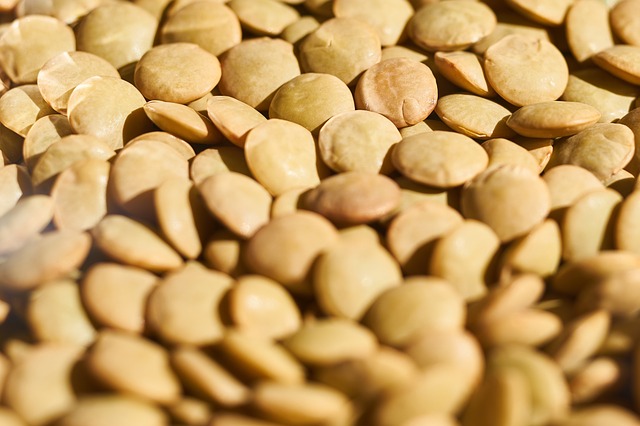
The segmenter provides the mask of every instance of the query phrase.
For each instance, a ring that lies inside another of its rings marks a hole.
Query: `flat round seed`
[[[587,193],[581,197],[571,206],[567,210],[562,223],[563,245],[563,259],[568,260],[574,260],[588,257],[602,250],[613,249],[614,245],[613,227],[615,222],[618,206],[622,200],[622,196],[614,190],[605,189]]]
[[[467,220],[440,238],[436,243],[430,260],[427,267],[429,274],[443,278],[453,285],[467,301],[480,299],[487,291],[486,282],[492,260],[500,245],[500,241],[493,230],[488,226],[480,222],[472,220]]]
[[[73,368],[81,354],[81,350],[76,346],[49,344],[37,345],[18,362],[14,364],[6,379],[3,399],[6,405],[13,409],[29,425],[45,425],[64,414],[74,406],[76,399],[70,380]]]
[[[288,25],[296,21],[300,16],[296,9],[281,2],[274,0],[231,0],[228,5],[236,14],[242,26],[248,31],[256,35],[278,36]]]
[[[297,358],[306,365],[315,366],[323,366],[336,364],[350,359],[363,359],[372,355],[379,348],[375,335],[365,327],[351,320],[338,318],[325,318],[312,321],[305,324],[294,334],[283,341],[283,345]]]
[[[264,381],[255,387],[252,403],[258,411],[267,418],[277,422],[299,426],[311,424],[321,424],[336,419],[348,418],[351,413],[351,409],[349,401],[343,394],[327,386],[315,383],[309,383],[293,385],[281,384]]]
[[[390,251],[400,264],[405,273],[411,275],[415,274],[420,275],[426,273],[425,263],[429,258],[436,240],[443,235],[447,233],[462,222],[462,216],[453,208],[430,200],[426,200],[417,203],[398,214],[389,225],[386,236],[386,241]]]
[[[426,277],[422,279],[417,278],[400,286],[389,289],[380,294],[370,306],[363,319],[363,323],[373,331],[382,343],[401,348],[414,342],[421,335],[431,331],[447,330],[454,331],[463,327],[466,315],[465,303],[460,293],[450,284],[443,279]]]
[[[640,269],[634,268],[611,274],[592,286],[588,287],[581,291],[576,302],[576,310],[579,312],[588,312],[598,309],[604,309],[609,312],[615,317],[630,318],[634,317],[640,309],[637,280],[640,275]]]
[[[316,154],[316,144],[310,131],[298,124],[284,120],[276,119],[271,119],[256,126],[247,134],[244,149],[246,161],[255,179],[267,189],[272,195],[276,196],[294,188],[316,186],[321,182],[318,173]]]
[[[95,339],[96,331],[83,307],[77,283],[71,280],[59,280],[36,289],[30,294],[26,312],[26,319],[32,332],[38,341],[86,346],[90,345]]]
[[[536,0],[532,1],[518,0],[507,0],[507,3],[517,11],[532,20],[540,23],[544,25],[559,25],[563,23],[567,11],[573,2],[570,0],[562,0],[558,1],[550,0]]]
[[[549,342],[561,332],[562,328],[562,321],[557,315],[538,309],[525,309],[511,313],[502,318],[498,321],[483,324],[478,326],[475,331],[477,337],[485,348],[498,347],[512,345],[518,345],[534,347],[542,345]]]
[[[640,92],[637,87],[617,78],[613,77],[607,72],[599,68],[587,68],[585,69],[573,71],[570,75],[566,89],[562,96],[562,100],[569,101],[580,102],[591,105],[600,111],[601,115],[600,122],[606,123],[611,122],[622,117],[628,113],[633,102]]]
[[[0,282],[9,289],[18,290],[29,290],[47,282],[63,277],[71,273],[83,263],[88,254],[91,244],[91,237],[87,234],[69,230],[60,230],[43,234],[41,238],[34,240],[12,254],[7,260],[0,264]]]
[[[241,101],[229,96],[214,96],[207,101],[207,114],[213,123],[228,140],[239,147],[243,147],[248,132],[258,125],[266,121],[265,117],[255,109]]]
[[[241,260],[244,249],[244,241],[227,229],[221,227],[212,234],[204,248],[203,253],[203,257],[206,264],[211,268],[227,274],[234,277],[238,277],[246,273],[246,269]]]
[[[35,195],[21,198],[14,207],[4,214],[0,216],[0,256],[6,255],[21,248],[28,242],[37,236],[50,222],[53,216],[53,201],[51,197],[44,195]]]
[[[559,367],[547,356],[530,348],[513,345],[495,349],[487,361],[489,370],[503,371],[507,369],[514,369],[522,374],[529,392],[532,404],[527,419],[534,424],[541,424],[563,418],[568,412],[569,406],[569,393],[565,379]]]
[[[623,0],[616,3],[610,10],[610,20],[612,28],[615,34],[622,39],[625,43],[637,46],[640,46],[640,36],[638,36],[638,31],[640,28],[640,20],[638,17],[638,12],[640,9],[640,2],[637,0]]]
[[[604,251],[592,256],[586,258],[568,262],[562,266],[551,282],[554,290],[564,294],[577,295],[582,289],[586,289],[604,280],[610,276],[615,276],[622,272],[637,269],[640,265],[640,257],[634,253],[626,251]]]
[[[220,340],[223,334],[223,326],[218,311],[220,301],[231,285],[232,279],[225,274],[215,271],[209,270],[197,262],[187,263],[184,267],[169,274],[153,289],[148,299],[146,319],[151,329],[165,342],[172,344],[188,344],[200,346],[214,343]]]
[[[556,210],[563,209],[572,205],[583,195],[589,192],[605,188],[602,182],[592,173],[588,170],[582,167],[570,164],[563,164],[550,169],[544,173],[543,178],[547,184],[551,197],[551,209]]]
[[[467,94],[454,94],[441,97],[438,101],[435,111],[443,122],[456,131],[472,138],[483,139],[498,137],[509,137],[514,135],[513,131],[506,125],[506,121],[510,117],[511,113],[508,109],[501,105],[492,101],[478,96]],[[468,111],[476,111],[471,115]]]
[[[489,156],[489,162],[487,168],[493,166],[504,164],[518,165],[526,168],[536,174],[540,174],[540,166],[533,155],[524,148],[516,143],[504,138],[497,138],[485,141],[481,145],[485,150]]]
[[[171,43],[163,45],[156,46],[145,53],[136,64],[134,77],[135,85],[146,98],[152,100],[159,100],[184,104],[191,102],[203,96],[209,92],[218,84],[221,74],[220,63],[216,57],[199,46],[191,43]]]
[[[361,73],[380,61],[381,55],[381,48],[380,39],[374,27],[361,20],[349,18],[333,18],[321,24],[319,28],[306,37],[300,47],[300,60],[301,68],[306,72],[333,74],[348,85],[354,85]]]
[[[383,393],[395,387],[408,382],[418,372],[417,365],[404,353],[387,346],[382,346],[371,357],[346,361],[342,363],[314,369],[314,379],[342,392],[350,398],[367,400]]]
[[[528,423],[531,413],[530,389],[523,374],[515,369],[505,368],[489,372],[472,396],[461,421],[464,426],[488,426],[498,419],[504,423]]]
[[[211,419],[210,426],[277,426],[279,423],[274,423],[266,420],[258,419],[244,415],[232,413],[218,413]]]
[[[85,80],[74,89],[69,98],[67,110],[70,124],[74,131],[79,134],[87,134],[102,138],[112,149],[121,148],[125,142],[143,132],[142,130],[148,127],[148,122],[142,113],[141,108],[145,105],[145,100],[141,93],[131,84],[118,78],[110,77],[94,76]]]
[[[103,140],[90,135],[68,135],[53,144],[43,153],[33,169],[32,175],[32,179],[34,186],[48,187],[53,184],[56,177],[61,173],[82,160],[91,159],[106,161],[116,154]]]
[[[155,100],[144,103],[143,110],[147,117],[157,126],[161,129],[175,136],[191,143],[204,144],[213,144],[221,141],[223,138],[220,132],[206,116],[184,105],[178,103]]]
[[[154,271],[165,271],[179,268],[183,263],[182,259],[156,232],[139,222],[121,215],[106,215],[92,230],[95,243],[105,254],[125,264],[136,266]]]
[[[228,300],[228,305],[229,314],[235,326],[242,332],[260,337],[264,337],[278,340],[286,337],[298,330],[301,324],[301,316],[300,311],[293,298],[282,285],[266,277],[255,275],[246,275],[239,278],[229,291]]]
[[[148,50],[152,47],[158,24],[157,20],[144,9],[131,3],[110,3],[100,5],[82,18],[76,28],[78,50],[92,53],[106,60],[118,69],[135,62]]]
[[[168,16],[160,31],[161,43],[168,43],[183,42],[194,43],[216,56],[218,56],[230,48],[240,43],[242,38],[242,33],[240,23],[235,13],[225,5],[217,2],[203,2],[197,1],[184,5]]]
[[[303,208],[314,211],[324,216],[337,225],[353,225],[373,222],[383,217],[395,209],[400,204],[400,190],[396,183],[386,176],[361,172],[347,172],[324,179],[319,185],[303,195],[301,200]]]
[[[174,149],[187,160],[191,160],[196,155],[192,146],[185,141],[169,133],[161,131],[153,131],[144,133],[136,137],[128,142],[127,145],[143,140],[150,140],[162,143],[167,145]]]
[[[74,133],[66,116],[59,114],[51,114],[41,118],[34,122],[24,138],[23,148],[23,158],[28,168],[32,171],[41,155],[45,152],[47,148],[64,137]]]
[[[580,0],[574,2],[569,9],[566,15],[566,27],[567,41],[573,55],[579,62],[583,62],[589,59],[597,53],[614,45],[613,37],[610,26],[609,15],[609,8],[606,3],[598,0]]]
[[[550,42],[520,35],[510,35],[489,47],[485,53],[484,69],[488,80],[491,85],[499,95],[509,102],[517,106],[521,106],[558,99],[563,93],[567,85],[569,76],[567,64],[561,52]],[[523,91],[524,86],[529,89]]]
[[[406,0],[381,1],[353,0],[338,0],[333,2],[333,14],[339,18],[352,18],[360,20],[369,24],[376,30],[383,46],[387,46],[394,45],[401,41],[405,38],[405,27],[414,12],[410,2]]]
[[[389,174],[394,170],[389,157],[393,146],[402,139],[400,133],[392,122],[380,114],[368,111],[357,110],[336,115],[327,121],[320,130],[318,138],[318,144],[321,156],[325,164],[336,172],[357,171],[376,173]]]
[[[178,346],[171,354],[171,364],[187,387],[194,390],[208,401],[229,407],[245,404],[249,400],[250,390],[241,382],[216,361],[201,350],[190,346]]]
[[[267,111],[278,88],[295,77],[300,76],[300,68],[293,50],[293,45],[281,39],[264,38],[246,40],[230,49],[221,57],[222,75],[219,86],[221,93],[235,98],[260,111]]]
[[[143,399],[131,396],[115,394],[108,394],[104,395],[89,395],[81,397],[74,406],[58,422],[60,426],[82,426],[90,423],[96,426],[106,426],[110,424],[117,424],[123,426],[162,426],[168,422],[167,416],[161,408]]]
[[[422,370],[407,383],[386,393],[376,407],[374,415],[375,424],[381,426],[389,426],[403,424],[408,424],[413,419],[426,415],[437,413],[452,415],[462,407],[470,395],[475,383],[454,363],[445,362]]]
[[[51,191],[51,196],[54,200],[53,221],[58,229],[67,228],[78,230],[88,230],[94,227],[107,213],[107,185],[110,169],[110,163],[100,159],[89,158],[78,161],[58,175]]]
[[[236,367],[253,380],[266,380],[286,384],[302,384],[305,380],[305,371],[303,366],[282,346],[272,340],[231,329],[226,331],[220,345],[220,350],[225,358],[232,361]]]
[[[395,146],[392,155],[393,162],[398,171],[414,181],[435,187],[447,188],[461,185],[473,178],[484,170],[487,166],[489,158],[485,150],[477,143],[467,136],[453,132],[439,131],[434,131],[410,136],[404,139]]]
[[[190,177],[196,185],[200,185],[205,179],[215,174],[221,173],[232,172],[243,174],[252,178],[251,172],[246,162],[243,150],[233,146],[220,146],[215,148],[209,148],[202,151],[191,161],[190,170]]]
[[[594,63],[615,76],[625,81],[635,85],[640,84],[640,66],[637,65],[640,58],[640,46],[624,45],[615,45],[599,52],[592,57]]]
[[[166,181],[156,188],[154,195],[154,201],[158,223],[163,235],[180,254],[189,259],[196,259],[202,251],[202,241],[211,233],[213,226],[211,218],[197,190],[191,181],[184,179],[177,179],[173,178]]]
[[[319,254],[338,240],[338,233],[333,225],[325,218],[315,213],[304,211],[300,211],[295,213],[274,218],[268,223],[257,231],[247,244],[243,256],[247,267],[254,272],[275,280],[289,289],[309,290],[308,278],[313,264]]]
[[[145,314],[147,298],[153,288],[157,285],[158,277],[147,271],[139,268],[111,263],[98,263],[90,268],[84,275],[80,287],[83,305],[94,321],[103,326],[134,333],[143,333],[145,326]]]
[[[0,215],[4,215],[8,211],[15,206],[18,200],[24,195],[32,194],[33,190],[31,180],[26,167],[15,165],[17,164],[10,164],[0,168]]]
[[[10,89],[0,97],[0,121],[5,127],[22,136],[26,136],[29,130],[37,120],[55,112],[43,98],[37,85],[33,84],[27,84]]]
[[[72,29],[63,22],[52,17],[35,15],[36,16],[28,16],[14,20],[0,38],[0,64],[5,72],[14,83],[19,84],[35,83],[40,69],[49,59],[63,52],[76,50],[76,38]]]
[[[570,374],[574,372],[588,359],[593,355],[601,345],[608,332],[611,319],[609,313],[604,310],[598,310],[575,319],[566,325],[562,333],[546,350],[551,356],[560,366],[562,370]]]
[[[295,45],[299,44],[305,37],[314,31],[320,26],[320,22],[313,15],[305,15],[290,24],[281,32],[280,37],[284,40]]]
[[[85,353],[85,361],[89,372],[110,389],[130,394],[161,403],[170,403],[176,401],[179,397],[181,389],[178,379],[170,367],[168,354],[164,348],[150,340],[123,332],[112,330],[103,330],[92,347]]]
[[[479,325],[502,321],[511,314],[519,312],[530,307],[540,300],[544,293],[545,289],[545,283],[540,277],[529,274],[522,274],[501,282],[499,286],[492,288],[490,292],[470,310],[470,317],[467,321],[471,329],[475,329]]]
[[[237,235],[243,238],[248,238],[269,221],[272,198],[267,190],[254,180],[242,174],[233,172],[228,172],[213,175],[207,178],[197,187],[208,209],[220,222]]]
[[[477,55],[473,53],[464,51],[457,51],[453,52],[437,52],[434,56],[434,62],[439,72],[452,83],[461,88],[479,96],[489,97],[497,95],[488,82],[484,74],[483,65],[483,60]]]
[[[171,178],[177,178],[188,179],[188,161],[174,149],[162,143],[151,140],[142,140],[134,143],[121,150],[112,165],[109,180],[108,192],[117,204],[130,214],[152,220],[155,216],[155,210],[153,206],[153,191],[165,181]]]
[[[563,164],[573,164],[584,168],[590,171],[602,181],[606,180],[626,166],[632,159],[635,149],[634,134],[627,126],[613,123],[601,123],[592,126],[567,139],[555,144],[554,149],[548,168]]]
[[[399,128],[405,127],[416,124],[426,119],[435,108],[438,95],[438,87],[433,73],[429,67],[420,62],[405,58],[391,58],[372,66],[364,72],[357,85],[354,97],[358,109],[364,109],[382,114],[390,120]]]
[[[549,212],[551,203],[549,191],[545,182],[539,176],[520,166],[503,165],[505,166],[495,166],[483,172],[467,183],[463,189],[461,203],[463,215],[468,218],[479,220],[489,225],[495,232],[502,242],[509,241],[528,232],[534,227],[545,219]]]
[[[488,6],[479,2],[463,0],[452,2],[445,2],[426,5],[418,10],[413,16],[408,27],[409,36],[414,43],[428,51],[442,51],[463,50],[491,33],[496,25],[496,16]]]
[[[277,90],[269,107],[269,117],[283,119],[297,123],[311,131],[316,133],[328,119],[340,113],[355,110],[354,100],[350,90],[340,79],[330,74],[305,73],[286,82]],[[300,99],[305,99],[305,102],[300,102]]]
[[[314,265],[313,278],[313,285],[316,299],[320,307],[326,314],[338,317],[360,320],[374,300],[383,292],[388,289],[399,285],[402,281],[402,274],[399,266],[390,254],[380,245],[355,239],[353,240],[344,240],[330,247],[319,256]]]
[[[547,277],[553,275],[557,270],[561,259],[562,249],[561,233],[557,222],[551,219],[548,219],[543,222],[532,229],[528,234],[513,241],[506,250],[503,259],[503,266],[518,272],[531,273],[537,274],[543,277]]]
[[[598,122],[601,116],[597,109],[590,105],[577,102],[551,101],[521,107],[508,118],[507,125],[523,136],[539,138],[554,138],[573,135],[585,129]]]
[[[457,330],[443,329],[441,330],[432,330],[419,336],[416,340],[404,348],[404,352],[414,361],[419,368],[426,369],[444,362],[448,362],[456,364],[458,368],[466,372],[468,379],[478,384],[484,372],[484,359],[482,348],[474,335],[463,329]],[[415,280],[424,280],[423,276]]]
[[[98,76],[120,78],[117,69],[104,59],[91,53],[78,51],[63,52],[49,60],[42,66],[37,78],[37,84],[43,98],[58,112],[66,114],[69,97],[75,87],[88,78]]]

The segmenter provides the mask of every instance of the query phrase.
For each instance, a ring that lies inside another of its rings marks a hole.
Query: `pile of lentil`
[[[640,131],[640,0],[13,0],[0,0],[0,337],[0,425],[19,426],[640,426]]]

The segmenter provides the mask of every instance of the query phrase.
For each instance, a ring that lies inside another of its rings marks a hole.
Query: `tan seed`
[[[185,104],[193,101],[203,96],[212,90],[219,82],[221,75],[220,63],[216,57],[199,46],[191,43],[171,43],[153,47],[144,54],[136,64],[134,79],[136,86],[147,99],[154,99]]]
[[[148,295],[157,284],[159,278],[148,271],[135,267],[122,265],[114,263],[98,263],[86,271],[80,286],[83,305],[94,321],[103,326],[134,333],[143,333],[145,326],[145,313]]]
[[[352,225],[368,223],[380,219],[392,211],[400,204],[400,190],[395,182],[383,175],[360,172],[347,172],[324,179],[320,184],[303,195],[301,200],[303,208],[314,211],[324,216],[338,226],[343,225]]]
[[[494,230],[501,241],[506,242],[525,234],[545,219],[550,210],[550,195],[546,184],[543,179],[520,166],[503,165],[505,166],[495,166],[485,171],[466,184],[463,190],[461,199],[462,211],[465,217],[480,220],[488,225]]]
[[[165,349],[150,340],[119,331],[109,330],[102,330],[95,343],[85,355],[85,362],[90,372],[106,386],[113,390],[131,394],[162,403],[171,403],[178,399],[181,391],[180,384],[169,364],[169,356]]]
[[[480,145],[467,136],[453,132],[439,131],[434,131],[414,135],[405,138],[395,146],[392,155],[393,165],[405,176],[414,181],[434,187],[447,188],[461,185],[473,178],[486,168],[489,160],[487,153]]]
[[[272,198],[266,189],[254,180],[242,174],[233,172],[227,172],[214,175],[207,178],[197,187],[209,211],[230,230],[242,238],[248,238],[269,221],[269,217]]]
[[[314,265],[313,276],[313,285],[317,303],[326,314],[338,317],[360,320],[370,306],[384,290],[398,286],[402,281],[402,276],[400,268],[393,257],[380,245],[356,239],[343,241],[330,247],[318,257]]]
[[[182,268],[167,275],[152,291],[147,302],[146,318],[149,326],[163,341],[172,344],[189,344],[199,346],[216,343],[222,338],[224,328],[220,316],[219,309],[220,301],[229,289],[232,279],[225,274],[207,269],[202,265],[196,262],[189,262]]]
[[[405,127],[416,124],[428,117],[435,107],[438,95],[438,87],[432,71],[425,65],[417,61],[405,58],[391,58],[372,66],[364,72],[356,87],[355,100],[358,109],[364,109],[382,114],[390,120],[399,128]]]
[[[122,215],[107,215],[93,228],[92,232],[96,245],[107,255],[121,262],[132,266],[136,266],[154,271],[165,271],[175,269],[181,266],[183,262],[182,258],[153,230],[141,223]]]
[[[7,260],[0,264],[0,283],[12,290],[29,290],[48,282],[66,276],[82,265],[88,254],[91,244],[91,239],[88,234],[70,230],[58,230],[43,234],[41,238],[33,240],[11,255]]]

